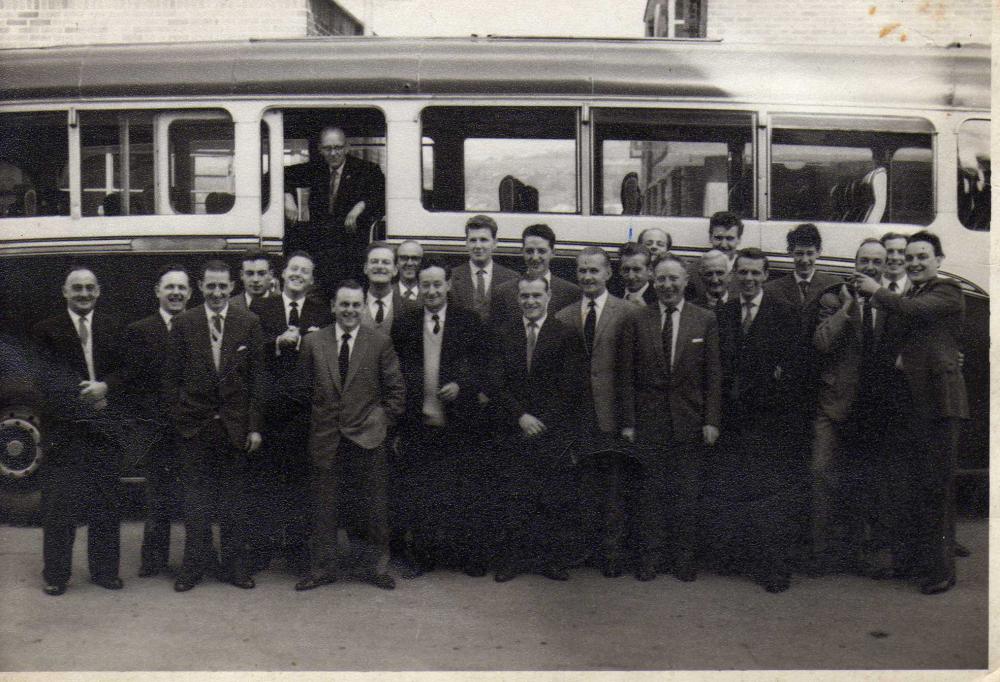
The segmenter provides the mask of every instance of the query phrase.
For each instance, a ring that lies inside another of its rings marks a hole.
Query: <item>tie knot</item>
[[[341,340],[346,343],[350,340],[350,333],[346,332],[342,334]]]
[[[672,305],[666,305],[665,307],[665,311],[667,315],[671,315],[677,310],[676,306]]]
[[[486,273],[485,269],[479,269],[477,272],[478,275],[482,275],[485,276],[486,274]]]
[[[298,305],[298,302],[296,301],[291,301],[290,304],[289,304],[292,309],[297,309]]]
[[[594,310],[596,306],[596,302],[592,299],[590,299],[587,305],[590,310]]]
[[[438,320],[440,319],[438,314],[433,314],[431,317],[432,321],[436,322],[440,321]]]
[[[532,330],[537,329],[537,325],[536,321],[531,320],[533,321],[529,321],[528,325],[528,329]]]

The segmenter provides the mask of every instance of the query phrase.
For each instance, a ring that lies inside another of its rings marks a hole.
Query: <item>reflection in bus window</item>
[[[837,222],[930,224],[934,216],[931,138],[930,134],[827,130],[795,130],[775,129],[772,136],[771,157],[771,217],[782,220],[819,220]]]
[[[595,170],[594,213],[609,215],[632,214],[667,216],[705,217],[722,210],[732,211],[743,217],[752,217],[754,203],[752,117],[746,113],[643,109],[601,109],[594,112],[595,137],[594,156]]]
[[[579,212],[577,177],[576,109],[552,107],[430,107],[423,110],[422,172],[423,204],[430,211],[487,211],[561,213]]]
[[[958,215],[963,225],[971,230],[986,231],[990,230],[991,198],[991,170],[990,121],[978,119],[966,121],[960,126],[958,134]]]
[[[81,111],[81,216],[115,216],[228,212],[234,204],[233,125],[229,115],[221,111],[179,111],[165,112],[147,110],[143,111]],[[155,172],[153,147],[159,130],[166,127],[167,148],[161,151],[168,159],[167,171],[160,176]],[[62,173],[61,186],[68,192],[68,167]]]
[[[68,159],[67,113],[63,111],[50,112],[26,112],[0,115],[0,218],[69,215],[69,194],[60,190],[59,176]]]

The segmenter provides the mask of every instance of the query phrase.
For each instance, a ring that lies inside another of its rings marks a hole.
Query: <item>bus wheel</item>
[[[0,516],[11,518],[33,517],[37,512],[40,501],[40,494],[33,478],[44,458],[41,443],[41,434],[38,417],[29,407],[11,406],[0,411],[0,485]]]

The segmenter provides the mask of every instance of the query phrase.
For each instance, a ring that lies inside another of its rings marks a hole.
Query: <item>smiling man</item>
[[[399,244],[396,250],[396,262],[398,274],[398,280],[397,285],[402,298],[416,302],[419,295],[419,289],[418,274],[420,270],[424,252],[422,246],[414,240],[407,240]]]
[[[469,259],[468,264],[463,264],[452,271],[450,296],[457,305],[473,311],[485,322],[490,319],[491,300],[496,289],[504,283],[517,278],[517,273],[495,261],[493,255],[496,246],[498,225],[490,216],[476,215],[468,219],[465,225],[466,243]]]
[[[387,431],[404,412],[405,388],[396,353],[388,335],[361,323],[365,306],[363,288],[351,279],[338,284],[332,310],[336,322],[304,338],[301,350],[296,395],[303,404],[311,405],[309,448],[312,513],[310,572],[294,586],[297,591],[311,590],[338,580],[336,552],[338,526],[348,527],[353,542],[358,543],[363,579],[381,589],[393,589],[396,583],[388,573],[389,549],[386,440]]]
[[[525,274],[534,277],[540,277],[547,283],[547,291],[553,313],[578,299],[580,292],[579,287],[552,274],[550,270],[550,264],[555,252],[556,240],[555,234],[549,226],[544,224],[536,224],[526,227],[522,233],[522,255],[525,266]],[[518,281],[509,281],[498,288],[492,300],[492,308],[490,318],[496,325],[519,317],[519,304]]]
[[[191,591],[214,562],[211,525],[216,516],[220,525],[223,580],[243,589],[254,588],[245,552],[247,536],[246,493],[250,458],[260,449],[264,392],[263,334],[257,315],[228,304],[233,285],[229,265],[214,259],[204,264],[198,286],[205,303],[174,317],[163,381],[164,401],[174,420],[183,461],[185,540],[183,564],[173,589],[178,592]]]
[[[656,301],[656,294],[651,284],[652,272],[652,254],[646,246],[633,242],[626,242],[619,251],[619,273],[623,288],[621,295],[622,299],[641,307]]]
[[[930,595],[947,591],[955,584],[955,517],[954,478],[961,425],[969,416],[964,378],[961,370],[958,334],[964,325],[964,298],[958,283],[938,275],[945,256],[938,235],[923,230],[908,237],[905,252],[906,271],[912,287],[905,295],[893,294],[875,278],[857,273],[853,282],[860,293],[871,296],[874,306],[888,315],[886,325],[896,367],[889,393],[896,399],[891,414],[895,415],[888,428],[892,435],[898,469],[893,475],[896,491],[893,499],[910,501],[890,516],[898,522],[893,527],[896,549],[894,560],[900,572],[909,571],[921,580],[921,592]],[[912,525],[902,520],[915,519]]]
[[[405,299],[394,285],[393,280],[398,272],[392,247],[387,242],[373,242],[368,247],[365,254],[363,271],[368,283],[368,287],[365,296],[364,323],[374,327],[386,334],[390,333],[395,320],[408,311],[420,307],[418,302]]]
[[[488,543],[480,535],[476,518],[482,478],[479,474],[476,425],[477,401],[485,373],[486,345],[481,323],[476,313],[448,303],[452,275],[446,263],[429,258],[420,269],[419,280],[422,308],[407,312],[393,328],[392,336],[407,387],[407,408],[399,430],[404,448],[399,471],[400,494],[395,517],[403,522],[394,524],[405,536],[408,575],[417,575],[435,564],[462,566],[470,576],[485,575]]]
[[[31,333],[41,353],[40,382],[45,398],[43,417],[47,422],[49,449],[42,489],[43,574],[46,594],[56,597],[64,593],[70,578],[76,523],[88,525],[87,555],[91,581],[107,589],[120,589],[119,566],[120,541],[117,443],[109,435],[121,417],[118,389],[121,383],[121,325],[115,317],[95,309],[102,290],[93,271],[87,266],[74,266],[67,272],[62,289],[67,309],[34,325]]]
[[[765,287],[768,291],[804,313],[815,306],[815,301],[826,288],[839,282],[839,278],[834,275],[816,270],[816,262],[821,253],[822,243],[820,232],[814,224],[806,223],[797,226],[787,233],[787,253],[792,257],[794,265],[793,272],[769,282]]]
[[[651,255],[653,262],[669,252],[672,246],[672,239],[668,232],[659,228],[652,227],[644,229],[638,236],[637,241],[648,249]]]
[[[176,435],[161,401],[160,387],[169,344],[169,335],[174,317],[184,311],[192,293],[189,274],[182,265],[166,265],[161,272],[153,291],[159,304],[156,312],[127,326],[124,346],[126,374],[125,379],[130,401],[140,419],[136,428],[147,429],[151,444],[147,451],[146,472],[147,516],[144,529],[141,553],[140,577],[154,576],[166,568],[169,555],[171,512],[182,507],[182,495],[179,478],[180,461],[176,446]]]
[[[244,253],[241,259],[239,273],[243,288],[242,292],[235,294],[231,297],[231,305],[245,309],[249,309],[253,302],[259,299],[267,298],[271,295],[274,273],[270,255],[258,249],[251,249]]]

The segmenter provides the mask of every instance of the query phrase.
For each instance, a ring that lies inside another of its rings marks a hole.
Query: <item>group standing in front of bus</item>
[[[629,570],[642,582],[669,571],[682,581],[695,580],[700,567],[748,576],[773,593],[789,588],[792,574],[841,572],[916,579],[925,595],[946,591],[955,583],[954,475],[958,433],[968,414],[956,331],[964,313],[961,290],[937,272],[944,256],[938,236],[925,231],[862,242],[847,280],[816,271],[822,240],[814,224],[799,225],[787,235],[794,272],[769,282],[769,258],[757,248],[740,248],[743,224],[725,211],[709,219],[710,250],[692,264],[673,256],[668,232],[653,228],[620,249],[620,289],[612,294],[613,265],[607,251],[587,246],[576,258],[577,285],[549,271],[557,239],[548,225],[530,225],[521,236],[526,271],[519,275],[492,260],[498,226],[489,216],[475,216],[465,224],[469,261],[455,268],[423,254],[419,244],[369,243],[359,267],[366,281],[334,278],[344,264],[321,268],[307,251],[290,252],[276,287],[269,255],[251,251],[242,261],[240,294],[225,263],[209,260],[195,278],[181,266],[165,266],[155,288],[159,310],[127,328],[96,308],[101,286],[88,266],[72,267],[62,287],[68,309],[34,327],[53,428],[44,489],[44,592],[56,596],[66,591],[75,523],[88,523],[90,579],[109,590],[121,588],[113,463],[124,416],[136,417],[150,443],[149,510],[139,575],[154,576],[167,568],[170,500],[183,496],[185,554],[174,588],[184,593],[210,573],[241,588],[254,588],[253,575],[281,553],[302,591],[354,575],[384,589],[394,588],[391,559],[405,578],[446,566],[480,577],[492,568],[499,583],[529,571],[564,581],[572,568],[590,564],[610,578]],[[210,540],[213,517],[221,523],[221,560]],[[194,278],[205,303],[186,310]],[[334,156],[339,139],[335,129],[326,132]]]

